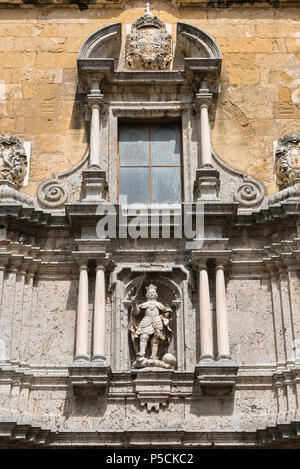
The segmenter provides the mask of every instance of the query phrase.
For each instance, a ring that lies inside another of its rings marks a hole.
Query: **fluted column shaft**
[[[218,355],[218,359],[226,358],[230,359],[229,345],[228,326],[226,296],[224,269],[223,265],[217,265],[216,268],[216,315],[217,335]]]
[[[88,268],[87,264],[85,264],[80,266],[79,279],[78,303],[77,318],[76,345],[76,359],[82,359],[89,360],[88,353]]]
[[[201,359],[208,358],[213,358],[213,322],[210,301],[209,282],[207,268],[206,266],[199,266],[199,298],[200,320],[200,339]]]
[[[93,336],[93,360],[105,361],[105,355],[104,351],[105,345],[105,303],[106,305],[105,296],[105,268],[101,265],[97,265],[96,270],[95,295],[94,313]]]
[[[94,101],[91,106],[91,112],[90,135],[90,157],[89,162],[90,166],[99,166],[100,144],[100,105]]]
[[[211,151],[211,144],[210,125],[208,111],[208,103],[204,103],[200,105],[200,114],[201,136],[201,150],[202,166],[207,165],[212,165]]]

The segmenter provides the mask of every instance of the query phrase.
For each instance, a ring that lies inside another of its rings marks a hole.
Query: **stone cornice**
[[[170,2],[175,9],[181,7],[187,8],[194,7],[212,9],[225,9],[231,7],[237,8],[250,7],[280,8],[287,7],[300,7],[298,0],[217,0],[173,0]],[[130,0],[102,0],[96,0],[91,4],[89,0],[77,0],[75,3],[74,0],[4,0],[0,0],[0,8],[7,7],[12,8],[44,6],[52,5],[56,8],[68,6],[68,7],[79,8],[80,10],[84,10],[92,8],[108,8],[119,9],[124,7]]]

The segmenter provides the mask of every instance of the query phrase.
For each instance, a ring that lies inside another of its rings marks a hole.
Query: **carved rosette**
[[[129,69],[140,69],[161,70],[170,68],[172,57],[171,34],[167,33],[166,26],[158,17],[154,16],[148,11],[134,22],[131,27],[131,34],[127,35],[126,40],[126,64]]]
[[[3,136],[0,136],[0,180],[8,184],[15,189],[18,189],[24,180],[26,174],[27,168],[27,156],[23,144],[19,138],[8,133]]]
[[[300,134],[295,133],[291,133],[278,140],[278,145],[275,151],[275,158],[276,174],[281,184],[285,187],[293,185],[300,182]]]

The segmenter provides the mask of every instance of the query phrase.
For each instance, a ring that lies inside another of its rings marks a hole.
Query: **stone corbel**
[[[104,394],[110,381],[110,366],[98,366],[97,363],[91,363],[87,365],[80,363],[74,363],[69,366],[69,382],[73,390],[74,395],[80,397],[93,397]]]
[[[227,363],[224,359],[224,362],[220,361],[196,365],[195,371],[200,393],[200,395],[207,395],[219,397],[227,396],[228,397],[233,396],[237,380],[238,366],[231,363]]]
[[[135,370],[135,377],[133,383],[136,396],[141,407],[145,408],[149,412],[157,412],[161,409],[167,407],[171,392],[171,387],[174,370],[164,370],[158,369],[156,370],[139,369]]]

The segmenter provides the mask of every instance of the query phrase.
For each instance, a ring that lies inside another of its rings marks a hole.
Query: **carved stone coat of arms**
[[[126,64],[129,69],[151,69],[155,70],[168,69],[170,66],[172,57],[171,38],[171,34],[167,33],[165,24],[160,19],[152,15],[147,9],[147,12],[133,23],[131,29],[131,34],[128,34],[126,38]]]
[[[300,181],[300,134],[292,133],[293,134],[286,135],[278,141],[278,145],[275,152],[276,162],[276,173],[278,178],[283,186],[288,186]]]

